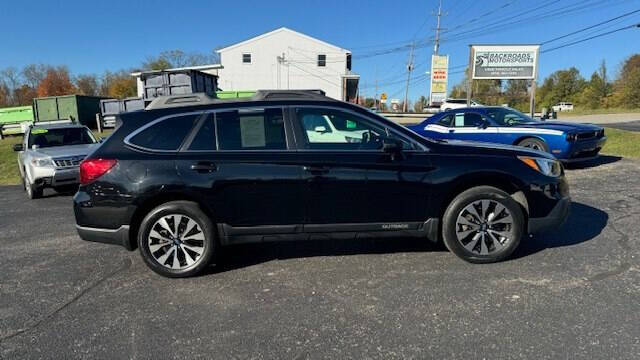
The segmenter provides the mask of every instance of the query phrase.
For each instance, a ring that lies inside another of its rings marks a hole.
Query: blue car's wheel
[[[527,138],[522,140],[516,145],[529,148],[536,150],[547,152],[549,152],[548,146],[547,146],[545,142],[539,139],[535,138]]]

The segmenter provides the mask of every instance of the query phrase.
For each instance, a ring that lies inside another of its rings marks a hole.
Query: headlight
[[[53,162],[52,162],[51,158],[35,158],[31,160],[31,161],[34,166],[38,167],[53,166]]]
[[[533,169],[547,176],[554,177],[559,177],[562,173],[562,166],[560,161],[543,158],[534,157],[518,156],[520,160]]]

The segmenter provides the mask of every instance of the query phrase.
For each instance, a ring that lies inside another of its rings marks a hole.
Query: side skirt
[[[439,219],[431,218],[424,222],[366,223],[312,224],[269,225],[253,226],[233,226],[225,223],[217,224],[218,231],[222,245],[283,241],[322,240],[345,240],[365,238],[380,238],[407,237],[426,238],[435,243],[439,240]]]

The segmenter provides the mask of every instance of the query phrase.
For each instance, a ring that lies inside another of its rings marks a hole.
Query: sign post
[[[471,76],[470,83],[474,80],[491,79],[497,79],[502,80],[515,79],[532,80],[531,89],[530,110],[532,117],[535,110],[535,95],[538,67],[539,45],[470,45],[470,56]],[[467,94],[467,101],[470,102],[471,90],[471,84],[469,84]]]
[[[440,104],[446,99],[448,76],[448,55],[441,56],[437,55],[432,55],[431,70],[430,101],[430,105],[434,105],[436,103]]]

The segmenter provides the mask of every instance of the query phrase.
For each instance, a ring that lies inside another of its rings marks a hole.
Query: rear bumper
[[[116,245],[121,245],[129,250],[133,250],[133,247],[129,239],[129,225],[123,225],[116,229],[110,229],[86,227],[76,225],[77,232],[82,239],[86,241],[97,242]]]
[[[560,228],[568,218],[571,204],[571,198],[567,196],[559,200],[558,202],[547,216],[538,218],[530,218],[528,222],[528,233],[532,234],[539,233]]]

